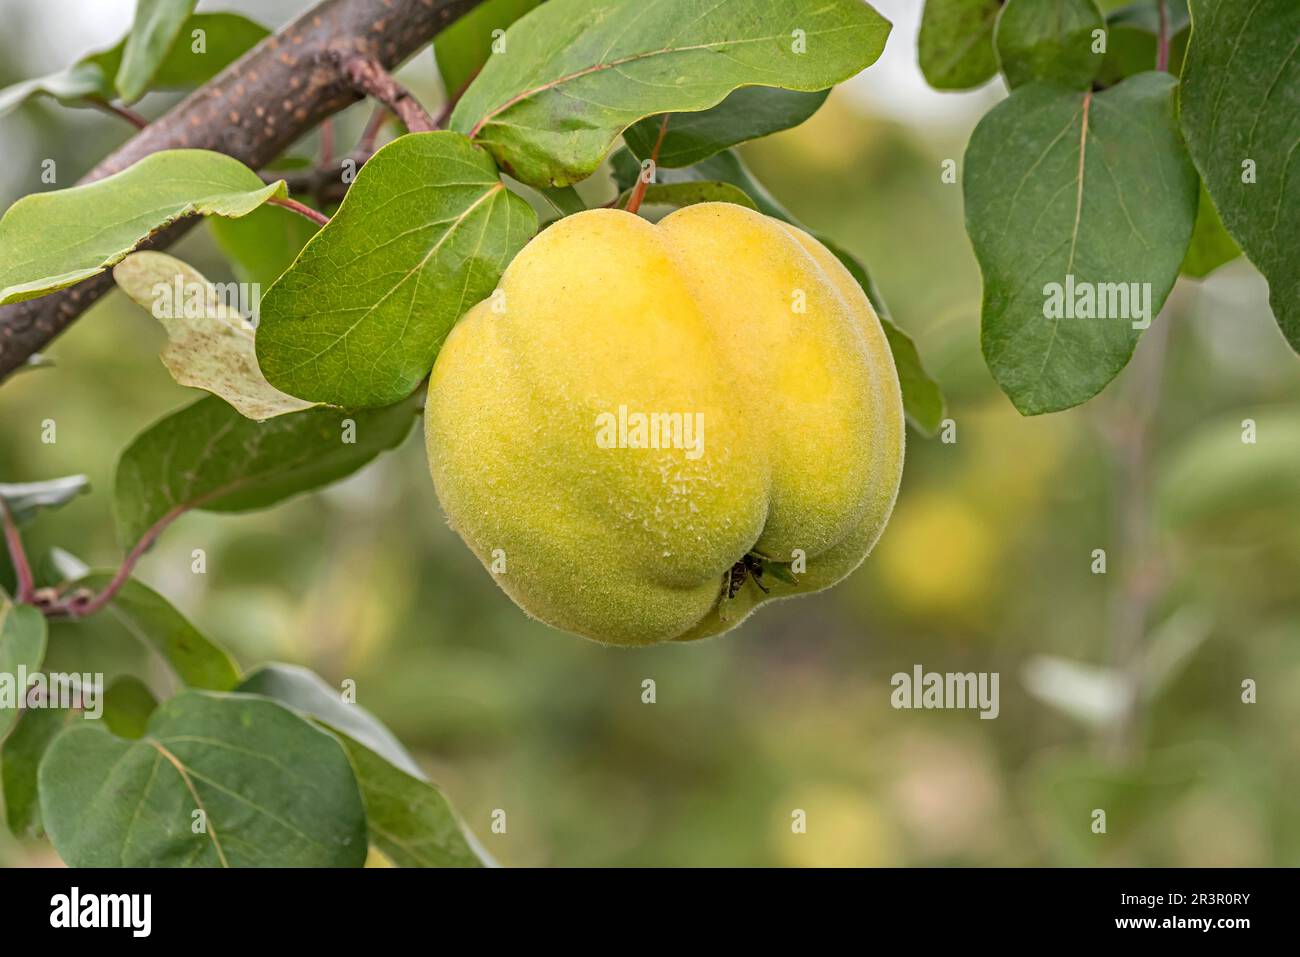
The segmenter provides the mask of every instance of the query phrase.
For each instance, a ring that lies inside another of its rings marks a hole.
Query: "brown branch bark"
[[[354,56],[369,57],[385,69],[391,69],[429,42],[438,31],[483,0],[325,0],[267,39],[123,145],[83,177],[81,183],[102,179],[126,168],[147,155],[163,149],[200,148],[225,152],[255,169],[267,164],[320,121],[357,101],[361,96],[339,69],[341,63]],[[26,302],[0,307],[0,382],[48,344],[112,286],[111,274],[106,272],[66,290]],[[167,246],[193,225],[193,220],[178,222],[150,239],[148,247]]]

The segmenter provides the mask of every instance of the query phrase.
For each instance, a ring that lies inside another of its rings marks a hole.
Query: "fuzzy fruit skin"
[[[479,303],[452,329],[432,371],[425,416],[427,453],[437,494],[451,524],[489,570],[498,548],[507,567],[495,580],[527,613],[557,628],[615,646],[704,638],[732,628],[764,601],[822,590],[846,576],[863,561],[888,521],[902,476],[905,421],[897,374],[879,321],[857,282],[827,249],[803,231],[737,205],[709,202],[684,208],[655,224],[623,211],[599,208],[564,218],[533,239],[504,272],[496,298]],[[631,412],[704,413],[702,453],[693,459],[681,448],[601,448],[597,442],[598,417],[623,405]],[[726,602],[724,578],[748,551],[787,564],[797,548],[806,555],[806,568],[794,586],[764,575],[765,596],[751,579]]]

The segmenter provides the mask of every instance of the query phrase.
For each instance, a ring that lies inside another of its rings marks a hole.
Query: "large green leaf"
[[[536,231],[538,219],[528,203],[505,188],[490,157],[457,133],[435,132],[406,135],[386,145],[363,167],[331,222],[309,242],[293,265],[264,295],[256,343],[258,362],[270,383],[300,398],[351,408],[385,406],[408,396],[430,370],[443,340],[462,313],[492,291],[509,261]]]
[[[177,258],[157,251],[146,251],[130,254],[113,268],[114,281],[131,299],[157,317],[167,331],[168,339],[159,356],[176,383],[204,390],[225,400],[245,417],[259,421],[308,408],[313,404],[280,391],[268,382],[259,369],[255,353],[255,327],[253,321],[196,270]],[[258,303],[252,302],[244,304],[255,316]]]
[[[79,867],[142,866],[362,866],[367,852],[365,809],[347,754],[335,738],[279,704],[261,697],[186,691],[162,704],[150,717],[144,738],[118,739],[97,723],[78,723],[59,734],[45,753],[38,774],[42,820],[56,850],[68,865]]]
[[[16,725],[0,747],[0,787],[2,785],[7,827],[15,837],[35,837],[40,832],[40,820],[37,777],[39,763],[49,745],[60,732],[79,716],[80,712],[56,708],[24,709]]]
[[[286,195],[284,181],[266,185],[258,175],[234,158],[206,150],[169,150],[151,154],[120,173],[92,183],[23,197],[0,218],[0,305],[37,297],[73,285],[114,265],[151,234],[181,217],[197,214],[237,217],[247,214],[271,198]]]
[[[34,674],[40,667],[45,655],[47,635],[46,619],[35,606],[14,603],[0,590],[0,739],[4,738],[17,720],[26,692],[26,682],[20,681],[20,668],[26,674]]]
[[[345,701],[339,689],[330,686],[317,674],[301,666],[273,663],[258,668],[244,679],[237,690],[243,693],[264,695],[305,713],[354,739],[411,775],[423,776],[419,766],[387,727],[360,705]]]
[[[475,852],[448,801],[436,787],[399,769],[367,748],[346,736],[339,738],[350,756],[365,803],[371,841],[390,861],[400,867],[478,867],[484,863]]]
[[[1184,67],[1181,94],[1181,122],[1191,155],[1227,230],[1269,282],[1271,306],[1284,335],[1294,350],[1300,351],[1300,260],[1295,253],[1295,229],[1300,220],[1300,175],[1294,165],[1300,145],[1300,59],[1296,56],[1300,25],[1300,4],[1292,0],[1256,0],[1250,3],[1191,0],[1193,31]]]
[[[493,43],[500,39],[495,31],[504,31],[539,4],[542,0],[487,0],[460,17],[435,36],[433,44],[434,55],[448,96],[452,96],[461,91],[493,54]],[[510,52],[507,46],[502,52]]]
[[[1047,81],[1074,89],[1087,89],[1101,67],[1105,54],[1094,51],[1094,31],[1104,30],[1104,19],[1094,0],[1008,0],[997,20],[994,39],[1002,71],[1011,89],[1035,81]]]
[[[312,409],[259,423],[244,418],[224,402],[213,397],[202,399],[160,420],[135,439],[117,463],[113,504],[120,540],[126,548],[140,540],[147,530],[165,516],[192,508],[220,512],[238,512],[262,508],[351,474],[383,451],[397,446],[407,436],[419,412],[414,399],[383,409],[348,414],[330,409]]]
[[[481,864],[445,796],[425,779],[423,772],[386,726],[358,705],[345,702],[338,691],[309,669],[274,663],[252,673],[239,688],[241,692],[265,695],[289,706],[322,723],[337,735],[352,761],[366,806],[371,842],[400,867],[440,867],[477,866]]]
[[[102,613],[115,620],[144,645],[157,653],[185,686],[216,691],[232,690],[240,680],[239,669],[226,651],[213,643],[201,633],[167,600],[142,583],[133,579],[125,583]],[[114,573],[109,571],[97,571],[78,578],[71,586],[99,592],[108,584]]]
[[[882,51],[890,24],[861,0],[794,0],[779,4],[754,0],[644,0],[550,0],[506,32],[509,55],[491,58],[454,110],[450,125],[487,148],[506,171],[532,187],[571,185],[594,172],[618,135],[634,122],[656,114],[706,110],[741,86],[771,86],[808,92],[827,89],[872,64]]]
[[[961,90],[979,86],[994,76],[999,68],[993,41],[994,26],[1002,6],[1002,0],[925,0],[918,40],[918,56],[921,69],[931,87],[942,90]]]
[[[143,95],[152,79],[176,41],[184,24],[196,5],[197,0],[137,0],[135,16],[131,30],[127,37],[121,63],[115,76],[115,85],[123,100],[130,103]]]
[[[701,161],[727,148],[799,125],[809,118],[826,100],[830,90],[803,92],[770,87],[754,86],[737,89],[715,107],[698,112],[669,114],[669,121],[658,156],[657,165],[661,167],[685,167]],[[650,157],[659,138],[663,116],[653,116],[635,123],[623,132],[624,142],[640,161]]]
[[[6,508],[17,524],[23,524],[43,509],[59,507],[71,501],[79,495],[89,491],[89,479],[84,475],[74,475],[28,483],[0,483],[0,503]]]
[[[190,41],[174,44],[152,78],[150,89],[188,89],[202,85],[268,35],[266,28],[238,14],[220,12],[192,15],[183,24],[179,33],[186,41],[196,29],[203,31],[206,43],[204,52],[195,52]],[[0,117],[32,95],[51,95],[68,105],[86,105],[85,98],[112,99],[117,95],[114,80],[121,64],[126,42],[125,38],[111,48],[85,57],[69,68],[40,78],[20,82],[0,91]]]
[[[1077,93],[1043,83],[1021,87],[984,117],[972,135],[966,154],[964,186],[967,229],[983,273],[982,346],[994,377],[1023,415],[1054,411],[1080,404],[1100,391],[1128,362],[1143,327],[1158,313],[1175,281],[1189,241],[1196,213],[1197,178],[1184,149],[1173,112],[1174,78],[1162,73],[1144,73],[1100,93]],[[1067,289],[1106,299],[1091,311],[1109,318],[1071,318],[1081,313]],[[1055,307],[1061,298],[1071,298],[1069,313]]]

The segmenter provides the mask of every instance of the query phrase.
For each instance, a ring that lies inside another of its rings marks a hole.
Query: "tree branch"
[[[373,97],[398,116],[410,132],[427,132],[435,129],[434,120],[414,96],[394,80],[390,73],[377,60],[369,56],[352,56],[342,60],[340,68],[342,74],[357,92]]]
[[[368,56],[384,69],[391,69],[428,43],[441,29],[483,0],[324,0],[252,50],[115,151],[78,182],[92,182],[117,173],[155,151],[179,148],[200,148],[223,152],[256,169],[266,165],[326,117],[358,101],[358,92],[337,69],[343,57]],[[0,307],[0,382],[57,336],[113,285],[107,271],[70,288],[41,298]],[[196,222],[192,219],[177,223],[151,238],[145,248],[168,246]]]

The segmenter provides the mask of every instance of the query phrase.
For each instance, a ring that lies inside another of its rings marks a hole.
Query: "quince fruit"
[[[862,562],[887,523],[900,483],[904,449],[904,418],[897,372],[882,327],[859,284],[821,243],[797,228],[736,205],[706,203],[683,208],[655,224],[623,211],[598,208],[564,218],[535,237],[507,268],[495,293],[469,311],[450,333],[433,368],[426,407],[426,444],[435,488],[450,523],[521,608],[550,625],[606,644],[641,645],[706,637],[731,629],[764,601],[818,591],[839,582]]]

